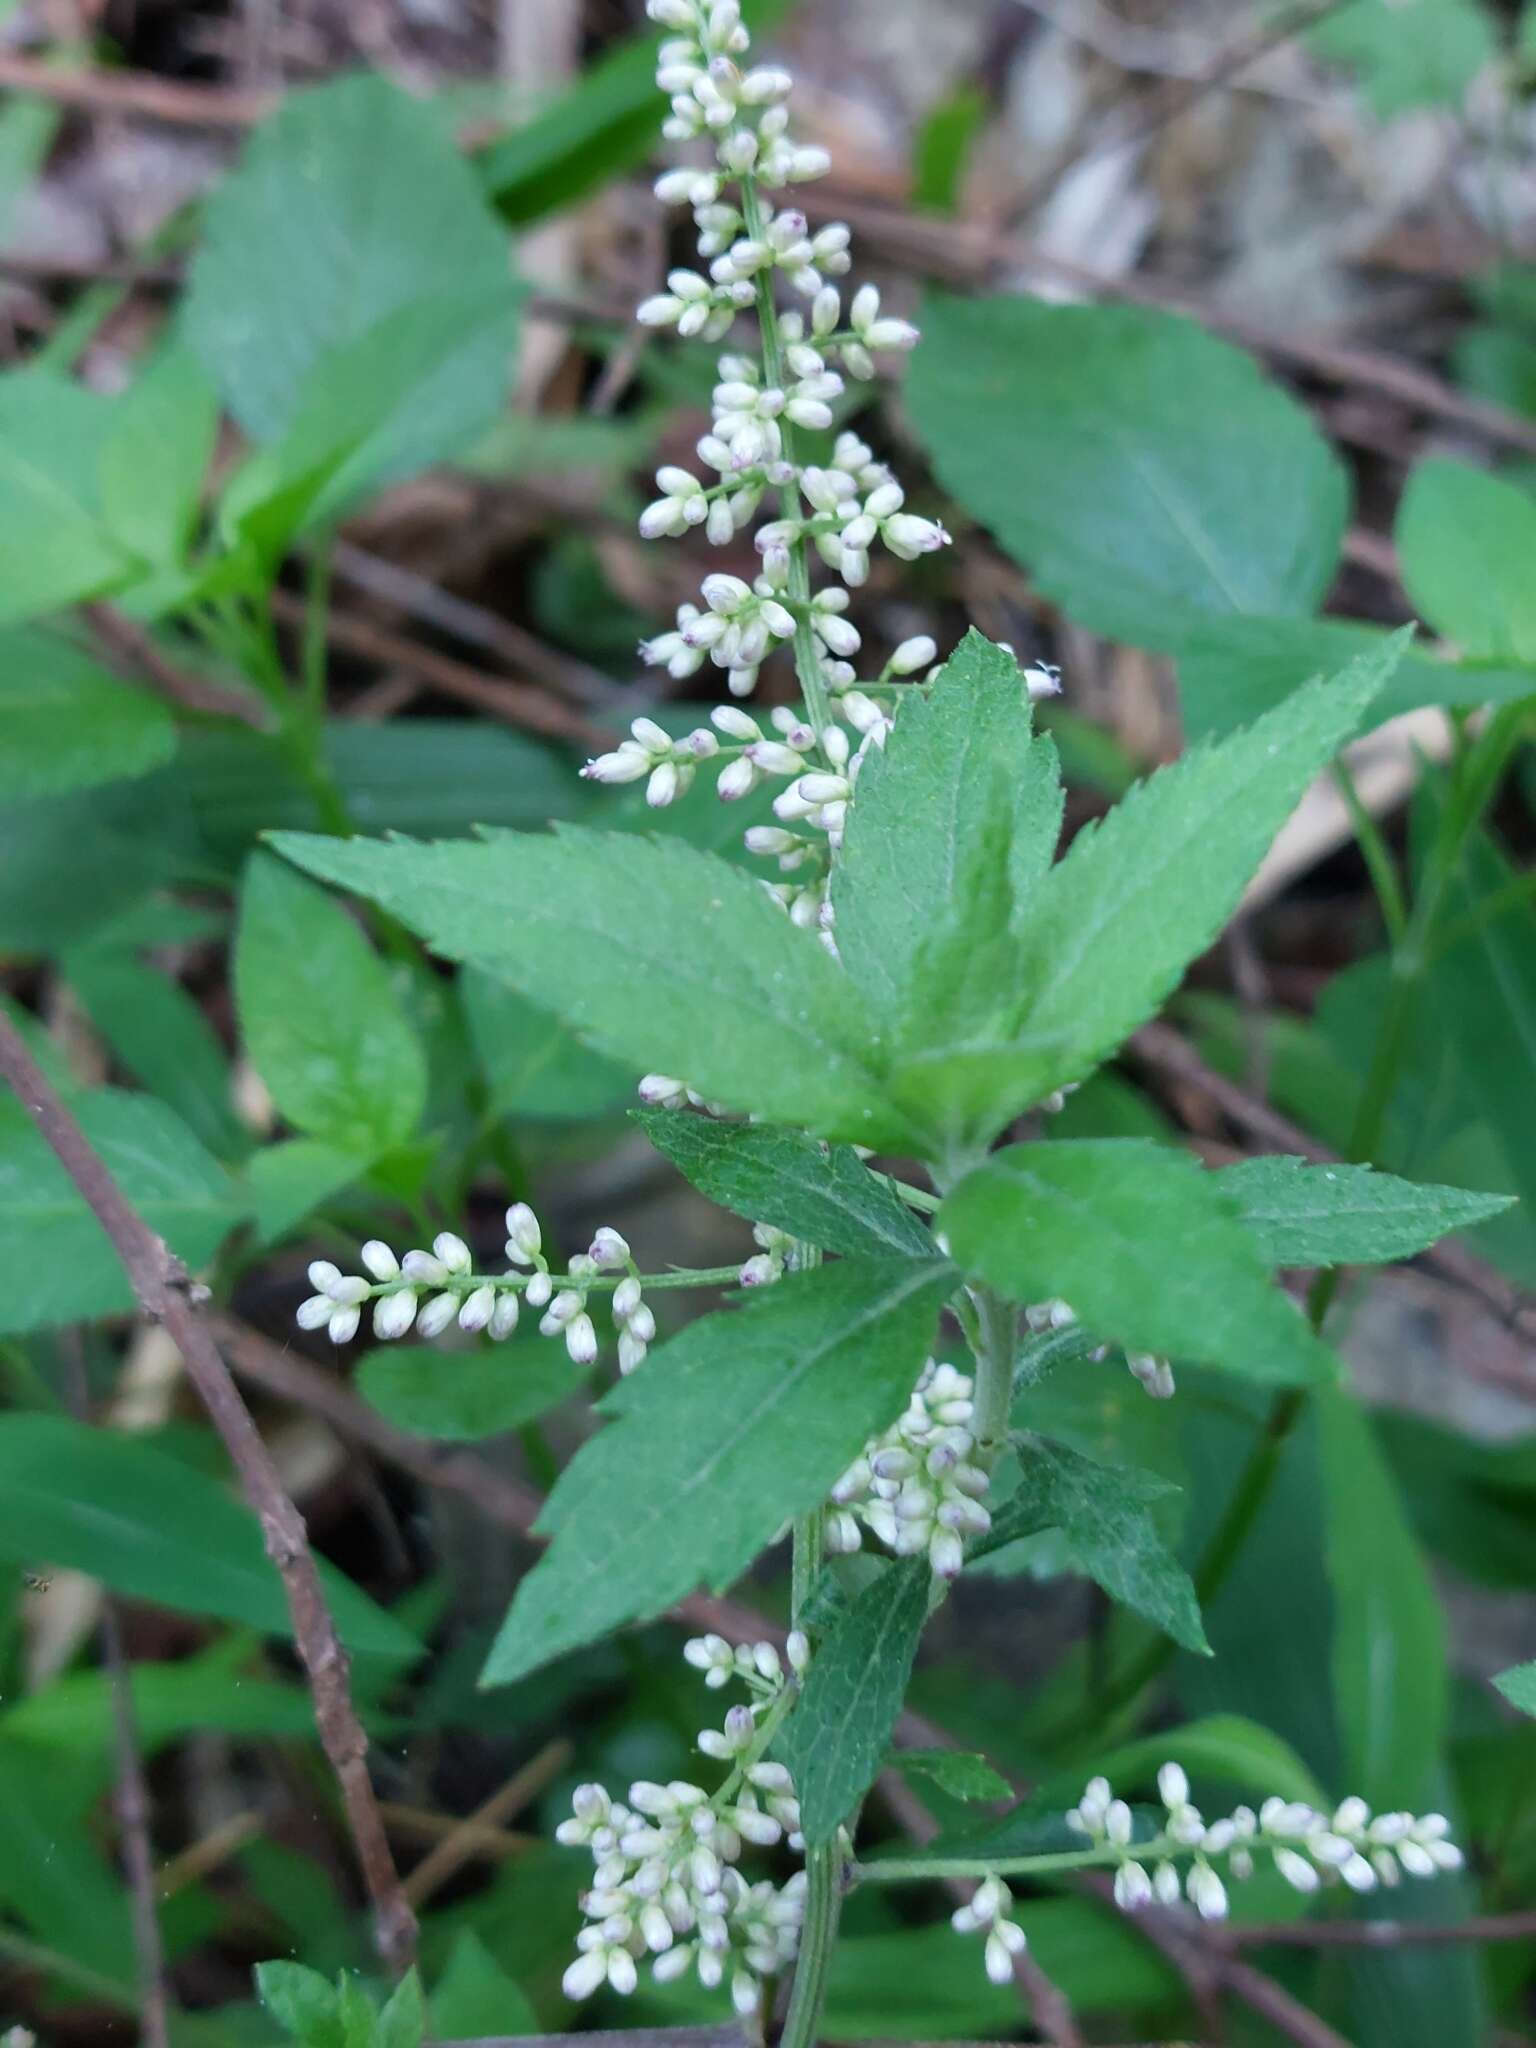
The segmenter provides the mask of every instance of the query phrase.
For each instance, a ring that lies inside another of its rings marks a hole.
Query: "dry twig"
[[[130,1203],[31,1053],[15,1024],[0,1011],[0,1075],[6,1080],[115,1248],[143,1311],[163,1324],[180,1351],[189,1376],[231,1457],[287,1596],[298,1652],[308,1678],[320,1740],[337,1778],[350,1831],[374,1913],[379,1951],[391,1968],[404,1969],[414,1953],[416,1922],[399,1880],[366,1765],[367,1740],[351,1700],[347,1661],[321,1585],[303,1522],[194,1301],[178,1262]]]

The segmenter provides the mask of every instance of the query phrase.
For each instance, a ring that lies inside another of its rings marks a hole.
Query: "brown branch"
[[[189,1377],[231,1456],[249,1504],[258,1517],[267,1554],[282,1578],[300,1658],[308,1677],[321,1743],[336,1776],[363,1878],[374,1909],[376,1940],[388,1965],[404,1969],[414,1952],[416,1920],[402,1890],[366,1766],[367,1740],[350,1697],[347,1655],[340,1644],[299,1513],[284,1488],[274,1462],[199,1312],[177,1261],[124,1196],[118,1184],[36,1062],[12,1020],[0,1011],[0,1075],[5,1078],[111,1242],[145,1313],[163,1324],[182,1356]]]
[[[1409,1946],[1426,1947],[1536,1940],[1536,1911],[1526,1911],[1446,1923],[1426,1923],[1379,1920],[1350,1920],[1234,1925],[1225,1932],[1229,1945],[1239,1948],[1277,1946],[1313,1949],[1338,1948],[1390,1949]]]
[[[278,104],[278,95],[172,81],[141,72],[58,66],[34,57],[8,52],[0,55],[0,89],[26,92],[64,106],[92,113],[136,115],[179,126],[245,129],[264,119]]]
[[[186,670],[169,658],[147,630],[106,603],[92,602],[81,608],[97,639],[117,663],[153,685],[158,693],[180,708],[231,718],[261,731],[271,724],[260,705],[241,691],[230,689]]]
[[[927,219],[866,199],[829,181],[813,189],[806,203],[819,217],[844,219],[860,237],[932,276],[974,286],[1032,269],[1048,274],[1085,296],[1130,302],[1184,315],[1256,351],[1293,364],[1331,382],[1360,386],[1388,395],[1417,410],[1473,428],[1495,442],[1536,455],[1536,423],[1497,405],[1460,391],[1432,373],[1383,352],[1279,333],[1222,307],[1212,307],[1136,277],[1107,274],[1056,255],[1021,238],[975,223]]]
[[[563,1771],[575,1752],[572,1743],[563,1737],[550,1742],[437,1844],[405,1880],[404,1891],[413,1908],[421,1908],[463,1865],[482,1852],[481,1835],[486,1828],[500,1829],[521,1811]]]
[[[447,696],[471,705],[504,723],[587,747],[607,748],[614,736],[544,690],[525,682],[492,675],[355,616],[332,608],[326,625],[327,639],[338,648],[390,668],[408,670]],[[305,606],[281,590],[273,595],[275,615],[297,625],[303,622]]]

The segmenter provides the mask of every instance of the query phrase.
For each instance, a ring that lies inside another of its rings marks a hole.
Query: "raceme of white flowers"
[[[974,1459],[972,1380],[952,1366],[930,1360],[903,1415],[865,1450],[834,1487],[826,1527],[826,1547],[836,1555],[859,1551],[866,1530],[899,1556],[927,1554],[934,1574],[947,1581],[960,1573],[964,1559],[964,1540],[987,1533],[992,1519],[981,1501],[989,1486],[988,1474]]]
[[[1152,1354],[1127,1352],[1125,1360],[1128,1370],[1149,1395],[1157,1399],[1169,1399],[1176,1393],[1176,1385],[1171,1364],[1168,1360]],[[1038,1334],[1074,1326],[1078,1319],[1075,1311],[1063,1300],[1055,1298],[1025,1306],[1025,1320],[1030,1330]],[[1089,1354],[1096,1362],[1107,1356],[1109,1347],[1102,1346]]]
[[[731,1707],[721,1728],[700,1730],[697,1748],[729,1770],[713,1793],[691,1782],[636,1782],[622,1804],[595,1783],[576,1788],[572,1816],[556,1830],[562,1845],[590,1849],[595,1863],[592,1885],[580,1900],[587,1923],[577,1938],[578,1955],[562,1979],[567,1997],[583,1999],[605,1985],[625,1995],[637,1988],[639,1964],[649,1955],[653,1977],[664,1983],[693,1971],[706,1989],[728,1985],[735,2009],[744,2016],[759,2011],[764,1980],[776,1978],[796,1957],[804,1909],[805,1874],[798,1871],[781,1886],[765,1879],[750,1883],[737,1867],[747,1847],[804,1849],[794,1788],[788,1769],[766,1756],[810,1655],[804,1635],[790,1634],[784,1660],[769,1642],[735,1648],[715,1634],[688,1641],[683,1653],[713,1690],[738,1681],[749,1691],[749,1703]]]
[[[603,783],[645,782],[648,802],[661,808],[684,794],[707,762],[723,799],[741,799],[766,779],[786,784],[773,805],[778,824],[749,830],[746,845],[793,879],[771,884],[771,892],[797,922],[831,937],[826,874],[864,758],[887,736],[897,687],[932,666],[938,649],[926,635],[904,641],[874,679],[859,678],[860,633],[847,616],[851,592],[866,582],[875,545],[908,562],[949,544],[942,524],[906,510],[904,488],[855,432],[840,432],[827,465],[802,460],[797,433],[832,430],[848,382],[873,379],[877,354],[914,348],[918,330],[883,311],[877,287],[865,283],[846,300],[838,282],[852,270],[849,228],[834,223],[812,233],[804,214],[779,196],[831,169],[826,151],[796,143],[788,125],[789,73],[749,62],[750,38],[735,0],[646,0],[649,16],[675,35],[661,47],[656,82],[671,104],[662,132],[672,142],[709,145],[707,161],[666,171],[655,186],[662,203],[692,208],[701,268],[674,268],[665,289],[637,309],[641,324],[709,342],[724,340],[743,313],[757,315],[759,351],[720,356],[710,430],[696,447],[701,471],[665,465],[639,527],[646,539],[679,538],[699,528],[711,544],[725,547],[769,510],[753,536],[761,567],[754,578],[718,572],[704,578],[700,604],[684,604],[672,629],[641,647],[645,661],[682,680],[712,663],[735,699],[751,695],[765,660],[792,645],[802,674],[812,667],[837,713],[816,723],[780,707],[763,724],[732,703],[677,742],[657,722],[640,717],[617,748],[590,761],[583,773]],[[1032,696],[1056,693],[1056,672],[1037,667],[1027,677]],[[812,556],[838,580],[812,592]],[[801,304],[779,307],[780,282]]]
[[[1246,1881],[1264,1855],[1291,1886],[1304,1894],[1339,1883],[1359,1893],[1398,1884],[1404,1874],[1422,1878],[1459,1869],[1464,1861],[1443,1814],[1373,1813],[1364,1800],[1349,1796],[1329,1816],[1305,1804],[1272,1796],[1257,1811],[1241,1805],[1229,1816],[1208,1822],[1190,1800],[1187,1776],[1179,1764],[1167,1762],[1157,1776],[1165,1816],[1151,1839],[1136,1842],[1136,1815],[1101,1776],[1090,1780],[1077,1806],[1065,1816],[1069,1827],[1084,1838],[1093,1862],[1114,1861],[1114,1902],[1129,1913],[1155,1903],[1169,1908],[1187,1901],[1203,1919],[1220,1919],[1228,1912],[1227,1885],[1216,1866],[1222,1863],[1229,1881]],[[985,1969],[994,1983],[1006,1983],[1027,1937],[1013,1915],[1013,1894],[999,1875],[986,1872],[970,1901],[951,1916],[957,1932],[986,1934]],[[1044,1859],[1060,1870],[1060,1858]]]
[[[420,1337],[433,1339],[451,1326],[505,1340],[516,1330],[523,1306],[540,1312],[539,1333],[563,1339],[573,1363],[586,1367],[596,1360],[599,1344],[587,1300],[594,1288],[611,1292],[611,1308],[618,1335],[620,1370],[629,1374],[643,1359],[656,1327],[626,1240],[610,1226],[598,1229],[587,1252],[571,1258],[563,1276],[550,1271],[537,1218],[525,1202],[506,1211],[506,1256],[516,1270],[499,1274],[476,1273],[469,1245],[452,1232],[438,1233],[430,1251],[411,1249],[401,1257],[379,1239],[367,1241],[359,1254],[367,1275],[345,1275],[331,1262],[317,1259],[307,1270],[316,1292],[301,1304],[295,1317],[303,1329],[325,1328],[335,1343],[346,1343],[357,1333],[364,1308],[371,1304],[373,1334],[385,1340],[403,1337],[414,1327]]]

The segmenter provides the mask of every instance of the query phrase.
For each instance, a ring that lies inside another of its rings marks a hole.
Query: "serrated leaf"
[[[131,1597],[196,1614],[211,1614],[278,1634],[292,1633],[287,1601],[254,1516],[219,1483],[141,1439],[44,1413],[12,1413],[0,1418],[0,1485],[8,1506],[0,1531],[0,1553],[20,1562],[74,1568]],[[323,1561],[319,1566],[340,1634],[351,1650],[398,1658],[420,1650],[410,1632]]]
[[[1053,745],[1033,732],[1030,703],[1016,659],[973,630],[929,685],[902,692],[893,730],[883,748],[864,763],[833,883],[840,954],[849,973],[885,1016],[898,1019],[908,1002],[920,947],[955,901],[958,877],[983,820],[995,777],[1002,779],[1008,801],[1004,837],[1009,880],[1015,897],[1024,901],[1052,858],[1060,829],[1063,800]]]
[[[701,1583],[724,1590],[767,1544],[786,1520],[819,1504],[864,1443],[901,1412],[927,1356],[939,1307],[955,1284],[954,1270],[939,1262],[852,1260],[783,1279],[737,1308],[705,1317],[650,1354],[643,1371],[620,1383],[601,1405],[611,1420],[566,1468],[547,1503],[539,1527],[555,1538],[550,1552],[522,1582],[486,1663],[482,1684],[504,1684],[633,1620],[655,1616]]]
[[[1326,1562],[1334,1609],[1331,1664],[1336,1712],[1351,1785],[1378,1810],[1406,1807],[1418,1812],[1430,1800],[1446,1726],[1448,1687],[1445,1623],[1434,1586],[1406,1518],[1401,1496],[1366,1417],[1355,1403],[1337,1390],[1326,1390],[1319,1400]]]
[[[1018,1145],[1001,1151],[961,1182],[939,1212],[938,1225],[958,1262],[1018,1303],[1059,1297],[1071,1303],[1085,1329],[1132,1350],[1214,1365],[1269,1384],[1297,1385],[1329,1380],[1335,1369],[1332,1355],[1278,1290],[1218,1176],[1205,1172],[1189,1154],[1132,1140],[1079,1140]]]
[[[475,1352],[452,1352],[428,1346],[389,1346],[369,1352],[360,1363],[353,1384],[365,1401],[399,1429],[430,1438],[452,1441],[477,1440],[518,1429],[581,1390],[583,1375],[572,1365],[562,1346],[537,1339]]]
[[[1362,659],[1339,677],[1309,685],[1246,731],[1189,755],[1137,787],[1103,821],[1086,827],[1034,892],[1021,915],[1020,986],[1024,993],[1011,1036],[991,1044],[909,1060],[893,1071],[889,1087],[898,1104],[956,1143],[990,1137],[1018,1112],[1063,1085],[1080,1080],[1164,1002],[1190,962],[1213,942],[1278,831],[1315,775],[1353,732],[1407,641],[1399,635],[1376,656]]]
[[[1536,1661],[1525,1664],[1509,1668],[1495,1677],[1493,1683],[1506,1699],[1521,1712],[1536,1718]]]
[[[0,632],[0,802],[28,800],[142,775],[170,758],[176,747],[176,726],[164,702],[121,681],[80,649],[60,637],[38,631]]]
[[[252,1059],[283,1115],[299,1129],[339,1149],[372,1157],[406,1140],[416,1128],[425,1101],[426,1069],[422,1048],[394,992],[388,972],[356,923],[338,904],[279,861],[258,853],[245,869],[234,958],[234,982],[242,1034]]]
[[[510,292],[507,239],[487,208],[473,172],[458,153],[442,113],[377,75],[359,74],[291,95],[252,138],[238,167],[208,202],[183,312],[183,330],[243,427],[257,441],[272,441],[291,426],[317,369],[404,309],[467,294]],[[484,396],[466,377],[466,437],[483,422]]]
[[[807,1845],[814,1848],[829,1842],[852,1813],[876,1776],[902,1705],[921,1634],[929,1612],[932,1575],[925,1557],[895,1562],[845,1608],[819,1646],[781,1737],[784,1757],[793,1776]]]
[[[1454,461],[1430,460],[1413,469],[1399,508],[1395,533],[1405,589],[1424,619],[1472,661],[1536,663],[1536,581],[1530,570],[1536,555],[1536,503],[1518,486]]]
[[[118,1256],[76,1189],[18,1102],[0,1098],[0,1240],[5,1246],[7,1282],[0,1294],[0,1333],[21,1333],[132,1309],[135,1298]],[[242,1215],[242,1205],[231,1179],[168,1107],[147,1096],[100,1090],[73,1097],[71,1109],[131,1203],[194,1273],[203,1267]]]
[[[1018,1449],[1021,1483],[1004,1504],[986,1541],[989,1549],[1046,1527],[1061,1530],[1071,1562],[1117,1602],[1130,1608],[1189,1650],[1210,1655],[1194,1585],[1159,1530],[1153,1507],[1178,1490],[1155,1474],[1099,1464],[1064,1445],[1035,1437]]]
[[[1318,608],[1335,572],[1348,504],[1344,471],[1302,407],[1266,379],[1250,356],[1177,315],[1131,307],[1049,305],[1020,297],[964,300],[934,295],[923,308],[924,346],[913,358],[906,400],[943,484],[1027,569],[1040,590],[1095,633],[1140,645],[1168,649],[1198,620],[1240,615],[1305,617]]]
[[[948,1797],[965,1802],[985,1802],[1011,1797],[1012,1789],[1008,1781],[981,1755],[962,1751],[937,1749],[894,1749],[884,1761],[904,1776],[928,1779]]]
[[[1271,1156],[1246,1160],[1217,1172],[1218,1185],[1236,1204],[1264,1259],[1274,1267],[1315,1267],[1383,1263],[1411,1257],[1443,1237],[1509,1209],[1514,1198],[1407,1181],[1362,1165],[1315,1165],[1294,1157]]]
[[[774,1121],[802,1124],[820,1135],[899,1145],[908,1129],[887,1107],[874,1067],[879,1037],[856,990],[812,935],[795,927],[747,874],[676,842],[568,828],[553,835],[498,835],[486,841],[441,844],[341,842],[289,834],[273,835],[276,849],[307,871],[376,900],[444,955],[486,968],[561,1016],[598,1050],[633,1067],[678,1075],[706,1097]]]
[[[882,1175],[872,1172],[849,1146],[825,1146],[799,1133],[768,1125],[728,1123],[682,1111],[648,1110],[633,1113],[651,1141],[697,1189],[715,1203],[755,1222],[763,1222],[837,1255],[934,1258],[934,1241]]]

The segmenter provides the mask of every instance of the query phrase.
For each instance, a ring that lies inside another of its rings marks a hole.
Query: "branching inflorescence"
[[[815,231],[782,194],[827,172],[827,154],[790,136],[786,71],[752,64],[738,0],[647,0],[647,13],[667,30],[657,81],[670,100],[667,139],[711,146],[708,162],[665,172],[657,196],[693,210],[701,269],[678,268],[638,312],[643,325],[707,343],[723,342],[744,314],[756,316],[758,349],[721,355],[710,430],[697,445],[703,472],[664,466],[639,526],[650,540],[702,533],[722,549],[755,526],[756,574],[714,573],[643,657],[682,680],[713,664],[731,699],[679,740],[649,717],[582,772],[602,784],[644,783],[652,807],[672,805],[707,765],[726,801],[776,781],[775,823],[746,831],[747,850],[776,861],[781,880],[763,884],[791,918],[836,952],[829,881],[862,765],[890,734],[900,689],[929,670],[938,650],[926,634],[906,639],[873,677],[860,675],[861,635],[847,614],[878,545],[909,562],[948,544],[942,525],[907,511],[902,486],[855,432],[840,431],[824,464],[805,460],[799,437],[836,431],[848,382],[873,378],[877,354],[913,348],[917,329],[885,313],[871,284],[843,299],[852,237],[841,224]],[[1207,1823],[1175,1762],[1158,1774],[1164,1812],[1151,1823],[1096,1777],[1065,1821],[1080,1847],[1001,1861],[919,1856],[857,1864],[846,1832],[827,1857],[781,1882],[741,1874],[746,1849],[804,1851],[795,1786],[773,1751],[812,1654],[797,1626],[783,1663],[770,1644],[735,1649],[714,1635],[690,1641],[684,1654],[711,1688],[743,1682],[750,1700],[698,1735],[699,1752],[727,1768],[713,1793],[691,1782],[635,1783],[621,1802],[597,1784],[579,1787],[559,1841],[591,1851],[595,1866],[566,1993],[633,1992],[645,1959],[660,1983],[693,1972],[706,1988],[728,1987],[738,2013],[761,2016],[773,1983],[806,1949],[785,2039],[811,2039],[840,1890],[846,1883],[979,1879],[953,1927],[983,1936],[987,1974],[1005,1983],[1027,1941],[1007,1878],[1049,1882],[1082,1870],[1110,1870],[1122,1909],[1185,1904],[1213,1919],[1262,1857],[1301,1892],[1336,1883],[1358,1891],[1459,1867],[1443,1816],[1373,1815],[1350,1797],[1330,1815],[1278,1797]],[[298,1322],[347,1342],[369,1306],[379,1338],[460,1330],[508,1338],[525,1304],[583,1366],[599,1353],[589,1297],[609,1294],[622,1373],[634,1371],[656,1333],[647,1288],[775,1282],[802,1254],[781,1230],[757,1225],[757,1250],[741,1268],[641,1276],[622,1235],[607,1226],[556,1275],[532,1209],[520,1202],[506,1213],[508,1272],[477,1272],[468,1244],[451,1232],[401,1256],[377,1239],[362,1247],[363,1275],[318,1260]],[[866,1446],[796,1538],[796,1580],[873,1539],[896,1558],[924,1557],[938,1582],[952,1580],[992,1521],[984,1499],[1004,1440],[1015,1346],[985,1340],[986,1299],[968,1294],[961,1319],[975,1338],[979,1378],[930,1359],[901,1417]],[[755,717],[741,706],[777,651],[792,651],[804,705]],[[654,1107],[714,1109],[680,1078],[648,1073],[639,1094]],[[1046,1299],[1024,1309],[1024,1324],[1040,1336],[1077,1322],[1068,1303]],[[1154,1397],[1175,1391],[1168,1360],[1130,1353],[1128,1367]],[[1022,672],[1031,699],[1057,694],[1060,678],[1043,665]]]

